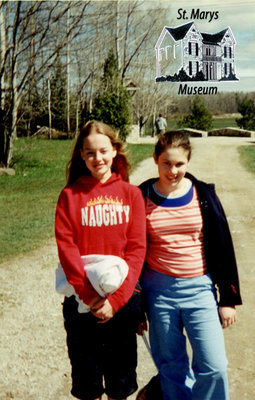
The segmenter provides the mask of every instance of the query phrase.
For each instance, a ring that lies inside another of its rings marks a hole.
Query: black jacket
[[[219,306],[233,306],[242,304],[236,260],[231,235],[225,213],[219,199],[216,194],[214,185],[200,181],[190,174],[186,172],[186,177],[191,180],[196,188],[199,198],[203,222],[204,243],[204,247],[207,270],[210,274],[214,283],[218,287],[219,301]],[[147,190],[150,185],[155,182],[158,178],[153,178],[144,182],[139,186],[145,199],[147,194]]]

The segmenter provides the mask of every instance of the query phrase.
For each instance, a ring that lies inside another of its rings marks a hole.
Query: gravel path
[[[47,245],[26,255],[22,255],[0,265],[0,351],[1,355],[0,376],[0,399],[33,400],[71,400],[70,389],[70,367],[67,355],[61,311],[61,297],[55,293],[55,270],[57,259],[55,242],[53,238]],[[254,245],[255,229],[254,204],[255,192],[255,178],[239,165],[237,146],[251,144],[251,140],[244,138],[193,138],[194,153],[189,170],[201,179],[216,183],[216,188],[227,213],[234,240],[239,268],[244,305],[238,309],[239,322],[225,331],[225,336],[229,362],[229,371],[231,400],[242,400],[254,398],[255,366],[254,358],[255,326],[254,316],[255,298],[254,294],[255,276],[253,271],[255,255]],[[142,340],[139,337],[139,358],[138,375],[139,387],[143,386],[155,372],[155,368]],[[142,162],[131,178],[131,182],[137,184],[152,176],[156,176],[157,171],[152,159]],[[134,394],[129,400],[136,399]]]

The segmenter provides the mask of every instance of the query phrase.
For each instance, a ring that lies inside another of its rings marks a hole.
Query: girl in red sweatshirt
[[[108,125],[97,121],[90,121],[81,130],[75,144],[72,156],[67,169],[67,184],[59,196],[56,212],[55,230],[59,259],[67,280],[72,286],[80,301],[87,305],[90,311],[82,314],[78,312],[78,303],[75,296],[65,297],[63,308],[64,322],[67,335],[67,345],[72,368],[72,393],[74,397],[84,400],[100,400],[103,393],[107,394],[109,400],[120,399],[124,400],[137,389],[136,376],[137,355],[136,340],[136,332],[140,317],[140,297],[135,289],[144,261],[146,249],[145,207],[141,192],[138,188],[128,183],[128,164],[123,147],[116,134]],[[82,257],[93,254],[112,255],[124,259],[128,266],[128,275],[120,287],[105,298],[101,298],[88,279]]]

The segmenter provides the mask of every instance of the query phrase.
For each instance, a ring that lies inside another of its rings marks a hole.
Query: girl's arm
[[[60,196],[57,205],[55,223],[55,233],[58,249],[59,259],[68,281],[74,288],[76,293],[85,304],[90,305],[93,300],[98,297],[98,293],[94,289],[87,278],[82,259],[78,248],[74,240],[74,233],[70,215],[68,198],[63,190]]]
[[[127,233],[127,243],[124,258],[129,267],[129,272],[127,277],[119,289],[107,297],[108,300],[116,313],[122,306],[126,304],[132,295],[141,272],[145,260],[146,250],[146,221],[144,200],[139,189],[134,187],[133,190],[133,194],[130,206],[130,218]]]
[[[208,269],[215,284],[217,285],[219,293],[219,303],[220,307],[232,307],[242,304],[239,281],[238,271],[231,233],[225,213],[222,204],[215,191],[212,191],[207,199],[210,207],[204,207],[203,214],[204,212],[205,242],[206,260],[209,268]]]

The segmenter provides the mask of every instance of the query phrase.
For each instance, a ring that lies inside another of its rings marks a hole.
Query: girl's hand
[[[219,314],[223,329],[228,327],[235,323],[237,319],[237,314],[235,308],[236,307],[219,307]]]
[[[99,318],[98,324],[99,323],[105,323],[107,322],[114,316],[115,312],[114,308],[112,307],[110,303],[107,299],[102,299],[102,298],[92,306],[91,309],[92,314],[98,318]]]

